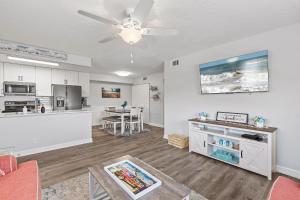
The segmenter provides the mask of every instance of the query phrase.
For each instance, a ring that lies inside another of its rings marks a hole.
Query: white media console
[[[266,128],[257,128],[252,126],[209,120],[204,121],[197,119],[191,119],[189,122],[189,151],[201,154],[227,163],[268,177],[270,181],[272,178],[272,171],[275,170],[276,156],[276,136],[277,128],[270,127]],[[243,134],[259,135],[262,139],[262,141],[251,140],[240,136]]]

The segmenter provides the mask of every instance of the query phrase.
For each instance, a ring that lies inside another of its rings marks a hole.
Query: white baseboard
[[[92,142],[92,138],[87,138],[89,139],[85,139],[79,140],[63,143],[50,146],[34,148],[32,149],[20,151],[15,153],[15,154],[17,157],[29,155],[44,152],[59,149],[69,147],[78,145],[83,144],[90,143]]]
[[[299,179],[300,179],[300,171],[298,170],[296,170],[282,166],[278,165],[276,167],[276,171],[283,174]]]
[[[154,123],[148,122],[149,123],[144,123],[146,124],[157,127],[164,128],[164,125]]]

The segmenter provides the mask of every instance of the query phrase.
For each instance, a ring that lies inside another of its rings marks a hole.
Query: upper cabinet
[[[36,96],[52,96],[52,91],[51,93],[52,88],[51,87],[52,83],[52,79],[51,68],[41,68],[37,67],[36,70]]]
[[[66,84],[65,81],[66,81],[65,76],[65,70],[56,69],[52,69],[52,84]]]
[[[3,63],[0,63],[0,96],[3,96],[3,88],[4,74],[3,75],[4,70]]]
[[[79,84],[82,88],[82,96],[85,97],[89,97],[90,83],[90,77],[89,73],[87,73],[79,72]]]
[[[79,72],[73,71],[65,71],[66,73],[66,84],[69,85],[79,85]]]
[[[29,66],[20,65],[18,64],[4,63],[4,81],[17,82],[35,82],[35,67]]]
[[[79,73],[74,71],[70,71],[58,69],[52,69],[52,84],[56,84],[73,85],[78,85],[78,79]]]

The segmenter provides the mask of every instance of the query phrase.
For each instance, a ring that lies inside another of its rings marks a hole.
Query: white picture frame
[[[109,176],[128,194],[131,198],[135,200],[143,196],[153,190],[157,188],[162,185],[161,181],[149,173],[148,172],[132,162],[128,160],[125,160],[118,162],[111,165],[105,166],[104,169]],[[128,188],[124,182],[125,181],[120,180],[114,173],[109,170],[113,168],[119,166],[123,164],[127,164],[128,163],[151,179],[155,181],[155,183],[143,190],[135,194]]]

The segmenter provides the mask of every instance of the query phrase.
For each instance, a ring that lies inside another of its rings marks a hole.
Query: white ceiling
[[[156,0],[146,25],[151,27],[155,26],[175,28],[181,32],[178,36],[164,37],[148,37],[144,39],[148,46],[146,49],[128,46],[120,40],[105,44],[96,43],[101,39],[114,33],[111,27],[77,14],[77,10],[81,9],[101,15],[109,15],[118,19],[122,19],[124,9],[135,6],[139,0],[0,0],[0,38],[64,51],[69,53],[92,57],[93,63],[92,72],[112,73],[117,70],[126,70],[131,71],[138,75],[146,74],[162,70],[162,62],[168,59],[187,54],[191,52],[252,35],[282,26],[300,22],[300,0]],[[130,64],[130,51],[134,53],[134,64]]]

